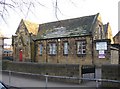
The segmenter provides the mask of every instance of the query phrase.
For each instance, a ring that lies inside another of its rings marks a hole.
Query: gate
[[[95,77],[95,65],[82,65],[81,70],[81,74],[83,78],[83,74],[94,73],[94,79]]]

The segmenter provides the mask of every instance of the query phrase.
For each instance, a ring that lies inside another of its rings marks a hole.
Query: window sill
[[[56,56],[56,54],[49,54],[49,56]]]
[[[68,56],[68,54],[63,54],[63,56]]]
[[[39,56],[42,56],[42,54],[39,54]]]
[[[85,54],[77,54],[78,57],[85,57],[87,55]]]

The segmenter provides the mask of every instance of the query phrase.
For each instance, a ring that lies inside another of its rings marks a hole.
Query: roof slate
[[[116,36],[120,37],[120,31],[118,31],[118,33],[112,38],[118,37]]]
[[[64,20],[52,22],[41,24],[39,26],[39,30],[38,34],[39,33],[36,38],[39,39],[46,39],[51,38],[66,37],[81,36],[86,35],[90,35],[90,33],[91,27],[96,15],[89,15],[91,16],[87,16],[76,18]]]

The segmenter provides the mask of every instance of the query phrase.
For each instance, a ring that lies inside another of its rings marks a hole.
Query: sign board
[[[104,50],[99,50],[99,54],[98,58],[105,58],[105,54]]]
[[[105,54],[104,50],[99,50],[99,54]]]
[[[99,54],[99,58],[105,58],[105,55],[103,54]]]
[[[96,42],[96,50],[107,50],[107,42]]]

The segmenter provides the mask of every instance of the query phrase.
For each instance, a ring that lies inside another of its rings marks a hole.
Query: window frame
[[[86,40],[77,40],[76,43],[76,53],[79,57],[80,56],[86,55]],[[82,52],[77,52],[80,50]],[[80,49],[77,48],[79,48],[80,46]],[[79,47],[78,46],[79,44]]]
[[[43,51],[43,44],[41,42],[39,45],[39,53],[42,57]]]
[[[57,43],[55,42],[51,42],[49,43],[48,44],[49,50],[48,54],[51,56],[53,56],[57,55]]]
[[[69,52],[69,45],[68,41],[64,41],[63,44],[63,54],[64,56],[68,56]],[[65,43],[66,45],[67,47],[65,47]],[[66,43],[67,43],[68,44],[66,44]]]

